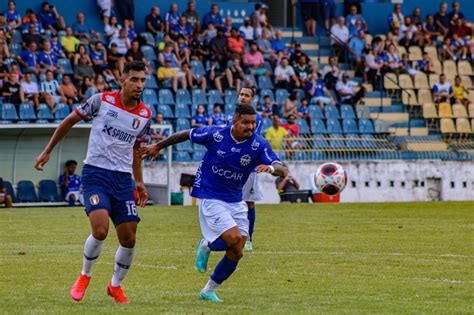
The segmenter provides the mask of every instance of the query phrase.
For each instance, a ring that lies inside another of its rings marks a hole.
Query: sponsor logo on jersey
[[[115,104],[115,97],[111,96],[112,95],[107,95],[105,98],[107,101],[108,102],[112,104]]]
[[[148,116],[148,113],[146,109],[142,109],[141,111],[140,109],[139,115],[142,116]]]
[[[118,118],[118,112],[117,112],[113,110],[108,110],[107,115],[112,117],[114,118]]]
[[[213,134],[213,137],[216,142],[221,142],[223,140],[224,136],[217,131]]]
[[[240,173],[229,170],[223,169],[225,168],[220,168],[214,165],[213,164],[211,168],[213,172],[214,173],[218,175],[227,179],[240,180],[242,180],[244,175],[243,173]]]
[[[250,155],[246,154],[244,154],[240,159],[240,164],[243,166],[248,166],[250,164],[251,160],[251,159]]]
[[[221,150],[218,150],[216,153],[218,156],[223,157],[225,156],[226,152]]]
[[[201,179],[202,181],[201,177],[202,173],[201,171],[202,163],[201,163],[198,168],[196,172],[195,178],[193,186],[197,188],[200,188],[201,186]]]
[[[251,146],[252,150],[257,150],[259,148],[260,144],[257,140],[254,139]]]
[[[241,151],[241,149],[239,148],[232,147],[231,150],[231,152],[236,153],[240,153]]]
[[[264,151],[264,153],[267,159],[271,161],[275,160],[271,157],[270,156],[268,152],[268,148],[265,148]]]
[[[132,123],[132,127],[135,129],[138,129],[140,125],[140,119],[136,118],[134,118]]]
[[[90,201],[91,205],[95,205],[94,206],[99,204],[100,200],[98,195],[93,195],[90,197]]]
[[[118,129],[114,127],[110,127],[106,124],[102,130],[102,132],[112,137],[124,142],[130,143],[134,143],[135,141],[135,136],[124,131]]]

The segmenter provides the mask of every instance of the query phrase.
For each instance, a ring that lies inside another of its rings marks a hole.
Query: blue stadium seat
[[[328,119],[332,118],[333,119],[339,119],[340,117],[338,109],[333,105],[326,105],[324,109],[325,109],[325,117]]]
[[[204,157],[207,151],[202,151],[203,150],[199,151],[194,151],[192,160],[196,162],[201,162]]]
[[[35,111],[33,105],[32,105],[28,103],[23,103],[25,104],[20,104],[19,109],[19,117],[21,120],[28,121],[32,121],[36,120],[36,116]]]
[[[375,149],[377,148],[377,145],[374,139],[373,135],[369,134],[365,134],[361,135],[361,138],[365,140],[363,141],[361,141],[361,143],[364,148]]]
[[[13,188],[12,184],[8,181],[4,181],[4,186],[7,191],[8,194],[12,197],[12,201],[15,203],[19,201],[18,200]]]
[[[148,32],[144,32],[140,33],[140,36],[144,38],[146,42],[146,44],[152,47],[155,47],[156,44],[155,39],[152,33]]]
[[[176,118],[191,118],[190,110],[189,109],[189,105],[185,104],[180,104],[178,103],[175,107],[175,114]]]
[[[192,103],[191,98],[191,97],[188,90],[184,89],[178,89],[177,93],[176,94],[176,104],[182,104],[189,105]]]
[[[359,133],[359,131],[356,123],[354,119],[344,119],[343,122],[343,132],[347,134],[355,134]]]
[[[175,118],[175,117],[171,108],[169,105],[158,105],[157,111],[162,113],[165,119]]]
[[[341,108],[341,118],[346,119],[356,119],[356,115],[355,114],[352,106],[350,105],[342,105]]]
[[[145,45],[141,47],[141,50],[147,60],[152,61],[158,60],[155,52],[153,48],[153,47]]]
[[[179,151],[184,151],[189,152],[193,150],[192,145],[190,141],[187,141],[179,143],[176,145],[176,149]]]
[[[230,103],[226,103],[225,105],[224,112],[227,114],[231,114],[235,112],[236,104]]]
[[[289,96],[289,92],[287,90],[283,89],[277,89],[275,93],[276,101],[277,104],[281,106],[285,104],[286,98],[287,100]]]
[[[319,149],[325,149],[329,148],[329,144],[328,143],[322,134],[318,134],[314,136],[313,144],[314,148]]]
[[[310,105],[308,108],[309,115],[310,115],[312,119],[323,119],[324,117],[324,115],[322,109],[318,106],[314,105]]]
[[[9,50],[10,54],[12,54],[18,56],[20,55],[22,51],[22,47],[21,44],[13,42],[8,45],[9,46]]]
[[[347,134],[346,137],[346,147],[349,148],[354,149],[358,149],[362,148],[362,146],[359,139],[359,136],[355,134]]]
[[[274,89],[273,83],[270,77],[263,75],[259,76],[258,77],[258,87],[261,89]]]
[[[60,103],[56,105],[56,110],[54,115],[56,120],[59,122],[63,120],[70,114],[70,110],[68,105],[63,103]]]
[[[180,162],[191,162],[192,160],[190,154],[187,152],[175,152],[173,153],[174,159],[175,161]]]
[[[158,100],[157,94],[156,94],[155,90],[151,89],[145,89],[142,94],[142,99],[143,103],[150,105],[155,105],[159,103]]]
[[[375,133],[373,124],[371,120],[369,119],[360,119],[359,122],[359,132],[362,134],[373,134]]]
[[[158,89],[158,84],[156,79],[155,76],[151,75],[146,75],[145,89]]]
[[[61,199],[58,193],[57,187],[56,183],[52,180],[41,180],[39,183],[39,197],[40,201],[49,202],[54,202],[61,201]]]
[[[186,130],[191,128],[190,120],[188,119],[182,118],[178,118],[176,121],[176,129],[177,131]]]
[[[331,134],[341,134],[342,132],[342,130],[339,121],[336,119],[328,119],[327,122],[327,132]]]
[[[254,86],[252,87],[258,88],[257,81],[256,81],[254,76],[250,75],[245,75],[245,79],[244,82],[243,87]]]
[[[168,89],[160,89],[158,94],[159,102],[158,104],[163,105],[174,105],[175,103],[174,97],[172,92]]]
[[[10,103],[5,103],[1,105],[1,116],[0,116],[3,121],[9,121],[7,122],[16,121],[19,119],[16,109],[15,105],[14,105]]]
[[[202,151],[206,152],[207,150],[207,149],[204,145],[196,144],[198,143],[193,143],[193,150],[194,152],[198,151]]]
[[[270,89],[262,89],[260,92],[260,101],[261,99],[263,103],[263,101],[265,96],[269,96],[271,101],[272,102],[276,101],[275,100],[274,94],[272,90]]]
[[[296,119],[295,123],[299,126],[300,132],[300,133],[304,134],[306,133],[310,133],[310,131],[307,123],[306,120],[302,119]]]
[[[39,109],[37,115],[37,123],[47,123],[52,120],[54,119],[53,113],[52,113],[50,109],[46,104],[42,103],[39,105]]]
[[[16,59],[12,58],[7,58],[3,60],[4,65],[5,65],[10,73],[11,70],[11,64],[12,62],[16,62]]]
[[[331,149],[345,149],[346,147],[344,141],[343,139],[342,141],[342,135],[340,134],[330,134],[330,141],[329,139]]]
[[[12,32],[12,36],[13,42],[20,44],[22,43],[22,35],[20,31],[18,30],[13,30]]]
[[[205,93],[200,89],[193,89],[192,92],[192,104],[194,105],[198,105],[202,104],[207,105],[208,103]]]
[[[301,99],[305,97],[306,92],[302,89],[293,89],[293,92],[297,92],[297,96],[298,94],[297,98],[299,103],[301,102]]]
[[[63,58],[59,59],[59,64],[60,64],[62,69],[64,70],[64,74],[72,75],[73,73],[73,69],[70,60],[66,58]]]
[[[152,121],[156,121],[157,111],[155,105],[149,105],[145,104],[151,111],[151,115]]]
[[[214,104],[218,103],[220,104],[224,104],[224,100],[220,94],[218,90],[210,90],[208,93],[208,108],[213,108]]]
[[[263,118],[262,127],[262,132],[268,129],[272,126],[272,120],[268,118]]]
[[[312,127],[312,133],[315,134],[322,134],[327,133],[326,127],[322,119],[312,119],[311,123]]]
[[[271,65],[269,61],[265,61],[264,67],[266,67],[264,68],[271,72],[271,74],[273,74],[273,70]]]
[[[17,187],[17,196],[19,201],[22,202],[37,202],[38,200],[35,189],[34,184],[30,181],[24,180],[26,181],[22,181],[18,182]]]
[[[229,104],[235,105],[238,101],[238,96],[237,91],[236,91],[232,89],[228,89],[224,91],[224,100],[226,105]]]
[[[206,75],[206,73],[204,67],[204,66],[200,60],[192,60],[190,63],[190,69],[197,75],[195,76],[202,77]]]

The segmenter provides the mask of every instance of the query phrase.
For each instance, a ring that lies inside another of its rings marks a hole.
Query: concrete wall
[[[427,201],[439,199],[448,201],[461,200],[474,200],[474,162],[468,162],[429,160],[409,161],[396,160],[392,161],[364,161],[342,162],[348,173],[348,184],[341,196],[341,202],[383,202],[406,201]],[[309,174],[315,171],[322,162],[288,162],[290,174],[299,181],[302,189],[310,189]],[[171,175],[171,191],[179,191],[179,179],[181,173],[193,174],[197,168],[198,163],[174,163]],[[259,175],[263,186],[265,198],[264,203],[279,203],[279,198],[274,183],[274,178],[269,174]],[[144,170],[145,182],[166,183],[166,170],[163,164],[155,164],[151,166],[147,166]],[[185,204],[191,202],[186,191]]]

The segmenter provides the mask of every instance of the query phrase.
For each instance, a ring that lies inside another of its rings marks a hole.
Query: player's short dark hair
[[[123,73],[126,74],[127,74],[131,71],[142,71],[146,72],[146,64],[142,61],[131,61],[127,63],[126,63],[124,67]]]
[[[244,104],[238,104],[236,108],[235,113],[236,116],[249,115],[256,115],[256,112],[253,106]]]
[[[65,163],[66,167],[69,167],[71,165],[76,165],[76,167],[78,163],[74,160],[69,160]]]

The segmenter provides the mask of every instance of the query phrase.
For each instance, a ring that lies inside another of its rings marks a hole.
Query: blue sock
[[[225,241],[221,238],[220,237],[211,243],[208,243],[208,247],[212,250],[210,251],[226,251],[229,247]]]
[[[217,265],[211,277],[212,280],[217,283],[220,284],[230,277],[232,273],[236,270],[238,263],[238,262],[231,261],[225,254],[224,256]]]
[[[251,208],[250,207],[248,211],[249,229],[249,241],[252,241],[252,236],[254,231],[254,227],[255,223],[256,215],[255,207]]]
[[[74,207],[75,205],[75,201],[73,200],[69,200],[68,204],[70,208],[71,207]]]

